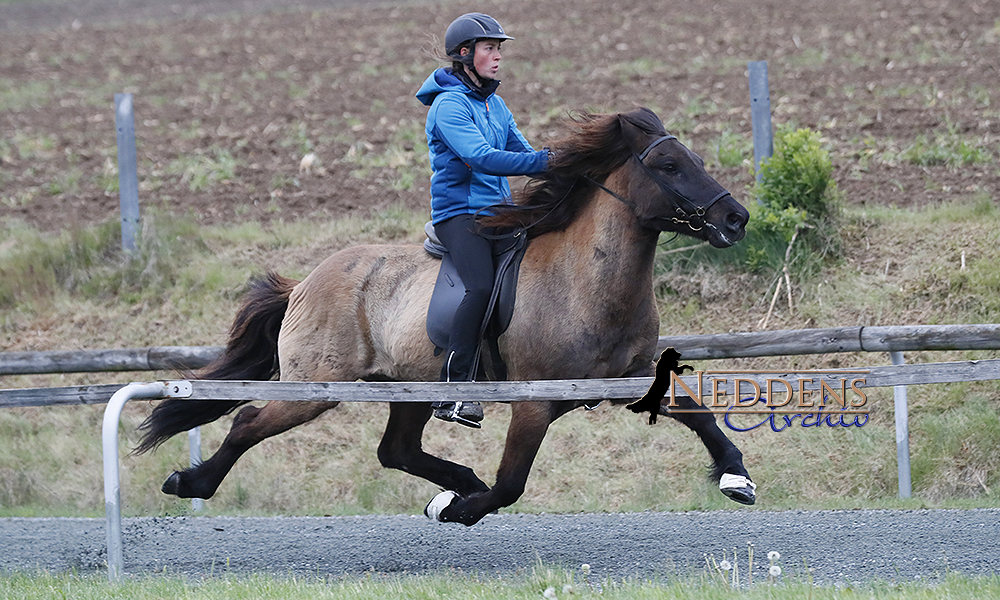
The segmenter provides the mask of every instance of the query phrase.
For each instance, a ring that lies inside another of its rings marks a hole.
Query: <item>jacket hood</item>
[[[435,70],[424,82],[416,94],[417,99],[426,106],[430,106],[439,94],[448,91],[455,91],[468,94],[476,94],[485,99],[494,93],[500,81],[491,80],[481,89],[471,89],[472,82],[466,83],[448,67],[443,67]]]

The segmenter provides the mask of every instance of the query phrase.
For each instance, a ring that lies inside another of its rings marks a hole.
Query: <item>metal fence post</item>
[[[200,427],[196,427],[188,431],[189,454],[190,460],[190,466],[193,468],[201,464],[202,460],[201,451],[201,434]],[[200,498],[192,498],[192,510],[199,511],[204,508],[204,500]]]
[[[897,451],[899,498],[911,498],[911,478],[908,436],[908,418],[907,389],[906,385],[894,386],[894,408]],[[890,356],[893,365],[898,366],[906,364],[902,351],[891,351]]]
[[[164,396],[166,386],[162,381],[153,383],[131,383],[117,391],[111,398],[105,410],[102,428],[102,442],[106,519],[106,535],[108,554],[109,581],[118,581],[123,570],[123,557],[119,469],[118,456],[118,431],[121,412],[127,402],[134,398],[160,398]]]
[[[761,161],[772,156],[773,152],[773,137],[767,65],[767,61],[753,61],[748,63],[749,90],[750,90],[754,156],[754,165],[757,181],[761,180],[760,167]]]
[[[119,462],[118,449],[118,432],[121,413],[126,403],[132,399],[181,398],[191,396],[191,385],[189,381],[178,380],[147,383],[131,383],[115,392],[110,399],[104,413],[102,428],[102,450],[106,515],[106,531],[108,570],[109,580],[114,582],[120,579],[124,568],[122,535]]]
[[[120,205],[122,236],[122,249],[129,254],[136,252],[136,235],[139,219],[139,210],[136,149],[132,94],[116,93],[114,97],[118,155]]]

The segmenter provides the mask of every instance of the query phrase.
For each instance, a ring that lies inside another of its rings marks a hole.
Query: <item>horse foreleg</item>
[[[427,480],[449,490],[453,490],[464,496],[478,494],[488,491],[489,487],[477,477],[471,468],[430,455],[423,451],[421,443],[424,428],[432,413],[430,404],[416,403],[390,403],[390,413],[388,422],[378,449],[378,458],[383,467],[397,469]]]
[[[553,403],[535,402],[517,402],[512,404],[512,414],[501,462],[499,466],[495,485],[487,492],[469,497],[457,495],[453,492],[444,492],[432,500],[425,511],[428,517],[444,522],[458,522],[468,526],[476,523],[487,514],[512,504],[520,498],[524,491],[529,472],[548,427],[559,413]]]
[[[697,403],[690,397],[677,395],[677,409],[696,411],[694,412],[674,412],[665,404],[661,404],[659,413],[677,420],[695,432],[703,442],[713,461],[712,478],[720,483],[720,491],[732,500],[744,504],[751,505],[755,503],[755,485],[750,478],[748,472],[744,466],[742,453],[724,433],[718,425],[715,418],[708,409]]]
[[[186,498],[200,498],[207,499],[213,496],[221,483],[240,457],[253,446],[267,438],[274,436],[313,419],[323,412],[336,406],[336,402],[271,402],[260,408],[249,406],[240,410],[234,419],[230,430],[220,447],[212,457],[191,468],[171,474],[161,488],[164,493]]]

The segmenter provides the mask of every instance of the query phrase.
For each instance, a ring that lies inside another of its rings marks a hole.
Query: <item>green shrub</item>
[[[750,191],[754,198],[746,205],[751,214],[744,240],[724,252],[707,249],[689,252],[683,255],[661,254],[657,266],[658,278],[678,268],[685,270],[697,265],[707,265],[758,274],[765,274],[782,271],[787,263],[794,277],[808,279],[818,273],[824,261],[838,252],[839,238],[836,217],[839,211],[836,200],[836,185],[832,178],[832,162],[817,133],[809,130],[783,127],[776,132],[774,155],[762,163],[760,180]],[[680,241],[678,247],[690,242]]]
[[[819,134],[808,129],[781,127],[776,131],[774,155],[762,161],[759,181],[754,185],[753,194],[760,202],[751,209],[752,216],[747,228],[748,257],[747,269],[753,272],[760,271],[767,267],[781,269],[785,260],[784,252],[796,232],[800,232],[790,257],[792,263],[798,263],[800,275],[813,270],[817,263],[838,252],[839,240],[837,217],[839,211],[830,155],[823,146]],[[783,242],[779,255],[777,246],[779,241]],[[769,249],[765,257],[763,248]]]
[[[774,155],[763,161],[760,168],[760,179],[754,188],[754,195],[767,207],[775,211],[781,211],[789,207],[804,210],[812,220],[821,220],[832,214],[835,183],[832,178],[833,167],[829,154],[822,146],[819,134],[808,129],[792,130],[784,126],[776,131]]]

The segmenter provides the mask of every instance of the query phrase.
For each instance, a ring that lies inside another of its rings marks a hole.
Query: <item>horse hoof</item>
[[[429,519],[441,522],[441,512],[452,503],[454,499],[458,498],[458,494],[452,491],[443,491],[434,497],[425,508],[424,513]]]
[[[181,480],[180,473],[175,470],[167,479],[161,487],[162,492],[169,495],[179,496]]]
[[[739,475],[729,474],[727,473],[722,475],[720,482],[720,491],[729,498],[739,503],[746,505],[754,505],[756,497],[755,494],[756,484],[746,477]]]

